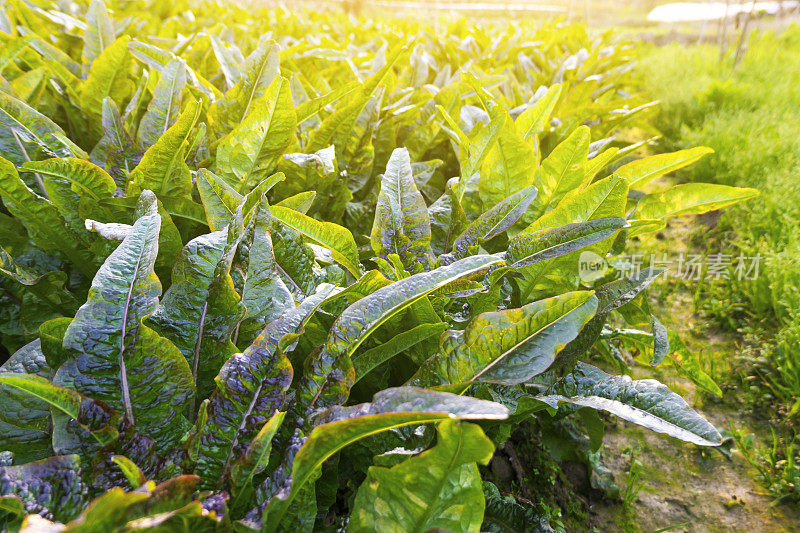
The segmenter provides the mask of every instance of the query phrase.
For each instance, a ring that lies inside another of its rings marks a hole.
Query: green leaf
[[[475,127],[468,137],[459,143],[459,159],[462,179],[467,180],[480,171],[488,156],[495,146],[503,129],[509,128],[506,115],[498,114],[484,127]],[[523,152],[528,151],[519,144],[519,139],[514,138],[512,131],[511,139],[516,142],[512,146],[518,148]],[[488,177],[484,186],[486,188],[492,186]],[[502,192],[493,191],[500,201]],[[495,157],[495,164],[498,160],[497,157],[503,154],[497,153]]]
[[[127,185],[129,175],[132,169],[137,165],[141,158],[142,153],[125,128],[116,105],[110,97],[106,97],[103,101],[102,120],[103,136],[89,154],[92,162],[105,168],[120,188],[125,189]]]
[[[95,443],[104,446],[118,439],[120,435],[120,429],[124,429],[120,423],[129,424],[121,418],[119,414],[105,404],[88,398],[73,390],[61,387],[38,375],[15,373],[0,373],[0,384],[17,389],[35,398],[45,402],[53,408],[51,412],[55,422],[58,413],[62,413],[70,419],[75,420],[78,424]],[[57,439],[54,434],[54,449],[58,449],[56,443]]]
[[[299,104],[296,109],[298,123],[302,123],[316,114],[330,104],[339,100],[353,92],[361,86],[360,82],[355,81],[340,86],[333,90],[323,95]]]
[[[281,222],[276,220],[272,228],[273,251],[280,277],[296,299],[301,299],[313,293],[318,284],[315,272],[316,264],[314,252],[305,242],[302,234]],[[272,213],[277,206],[271,206]]]
[[[269,207],[273,217],[290,228],[300,233],[311,242],[331,250],[332,258],[344,267],[356,278],[360,277],[361,273],[356,244],[350,231],[339,225],[329,222],[321,222],[296,211],[278,205]]]
[[[226,229],[197,237],[189,242],[180,252],[172,271],[172,284],[148,321],[156,331],[168,339],[180,350],[191,369],[191,374],[197,387],[197,395],[201,400],[213,392],[213,379],[227,358],[237,351],[231,339],[234,331],[245,310],[234,287],[230,272],[235,253],[242,236],[241,214],[237,213],[238,220],[232,221]]]
[[[80,305],[74,295],[65,288],[68,279],[66,273],[61,271],[49,271],[41,275],[37,275],[17,263],[4,248],[0,247],[0,275],[7,277],[22,286],[17,294],[31,293],[41,302],[47,305],[56,313],[64,315],[72,315]]]
[[[590,131],[588,127],[581,126],[562,142],[557,145],[536,171],[533,182],[539,191],[533,206],[526,215],[529,220],[534,220],[555,207],[566,194],[578,188],[584,180],[584,170],[583,166],[587,159],[590,141]]]
[[[346,146],[346,142],[363,110],[380,84],[391,70],[394,64],[405,50],[405,46],[398,46],[390,55],[385,65],[366,80],[361,88],[348,93],[349,103],[328,116],[322,121],[321,125],[311,133],[306,149],[307,153],[315,152],[332,145],[337,148],[337,159],[341,161],[340,152]]]
[[[0,448],[14,453],[17,461],[26,462],[41,459],[52,455],[50,432],[50,409],[47,403],[30,395],[8,387],[0,387],[0,402],[3,407],[0,413]],[[55,372],[47,363],[41,348],[41,341],[37,339],[19,349],[0,367],[1,373],[33,374],[46,379],[51,379]]]
[[[307,214],[313,203],[316,197],[316,191],[306,191],[286,198],[276,203],[276,205],[294,210],[302,213]]]
[[[523,189],[502,200],[468,226],[456,239],[453,246],[454,258],[459,259],[468,255],[469,248],[488,240],[510,228],[526,211],[537,196],[537,190],[533,185]]]
[[[572,224],[582,223],[592,220],[624,217],[628,190],[626,182],[617,176],[611,176],[568,194],[556,207],[542,216],[521,232],[525,234]],[[575,251],[560,257],[520,269],[525,279],[517,281],[524,302],[576,289],[579,283],[579,252]],[[590,251],[602,257],[610,250],[613,243],[613,236],[586,247],[584,251]],[[560,236],[556,230],[551,237],[557,243],[559,239],[568,237],[574,231],[579,234],[581,230],[577,227]],[[532,252],[538,251],[535,244]],[[616,223],[608,219],[611,226]],[[536,242],[529,238],[528,243]]]
[[[569,293],[527,304],[521,308],[483,313],[475,317],[464,331],[452,330],[441,337],[439,352],[426,361],[410,381],[412,385],[430,387],[438,385],[463,384],[478,381],[507,385],[514,385],[525,382],[548,369],[560,351],[577,336],[583,327],[594,315],[597,309],[597,298],[587,291]]]
[[[413,532],[423,533],[432,529],[439,529],[456,532],[479,531],[485,506],[480,474],[476,463],[487,465],[494,452],[494,446],[478,425],[444,419],[438,426],[438,440],[433,448],[390,468],[371,466],[356,495],[347,531],[360,531]]]
[[[85,160],[65,157],[66,158],[55,158],[42,161],[30,162],[23,165],[22,170],[34,172],[47,176],[59,178],[69,182],[75,192],[82,196],[87,196],[97,203],[102,199],[113,197],[116,190],[116,185],[113,179],[101,168]]]
[[[274,42],[264,41],[247,57],[241,68],[240,79],[222,98],[213,104],[209,111],[212,127],[223,134],[227,134],[241,124],[244,120],[254,109],[273,83],[279,77],[280,49]]]
[[[274,193],[274,199],[285,199],[292,195],[316,193],[315,197],[310,200],[314,203],[304,212],[310,212],[311,217],[315,215],[334,222],[341,220],[347,203],[352,199],[352,194],[347,186],[347,178],[339,174],[335,158],[335,149],[333,145],[311,154],[296,153],[284,155],[277,168],[286,175],[287,179],[276,186]],[[277,203],[283,206],[283,200]]]
[[[204,208],[208,225],[212,231],[219,231],[229,224],[234,217],[238,206],[242,204],[243,196],[223,179],[207,169],[202,168],[198,170],[197,181],[197,186]]]
[[[12,163],[0,157],[0,195],[6,208],[13,216],[24,224],[32,240],[43,249],[52,252],[62,253],[77,267],[88,276],[95,272],[95,259],[79,237],[68,226],[54,205],[44,198],[33,192],[20,178]]]
[[[62,317],[46,321],[39,327],[39,331],[42,353],[43,351],[47,363],[51,368],[55,369],[59,367],[72,355],[68,350],[63,347],[63,337],[72,319],[71,317]]]
[[[383,176],[375,210],[375,216],[370,239],[373,250],[377,256],[385,258],[390,254],[397,254],[408,269],[416,262],[426,266],[431,263],[431,228],[430,219],[424,199],[418,190],[413,176],[410,157],[406,148],[398,148],[393,151]]]
[[[128,43],[128,49],[135,58],[141,61],[153,70],[162,73],[168,68],[173,60],[178,60],[184,63],[183,67],[185,71],[187,81],[191,86],[204,95],[211,101],[216,101],[223,95],[209,82],[200,76],[177,55],[171,51],[160,48],[155,45],[133,40]]]
[[[617,176],[611,176],[594,183],[584,189],[579,190],[567,195],[558,205],[525,228],[524,232],[531,232],[547,228],[552,228],[572,223],[583,222],[609,216],[615,216],[620,217],[624,215],[628,188],[626,182]]]
[[[80,102],[83,112],[89,117],[89,126],[92,137],[92,146],[102,135],[102,117],[103,101],[106,97],[110,97],[116,102],[125,102],[134,91],[134,83],[130,76],[133,65],[133,57],[128,53],[127,45],[130,40],[129,36],[122,36],[107,46],[93,62],[87,77],[80,90]]]
[[[286,392],[292,380],[292,367],[284,352],[287,337],[301,332],[306,322],[331,291],[333,286],[328,286],[266,326],[250,347],[242,353],[235,354],[226,361],[215,380],[216,388],[205,408],[204,424],[199,424],[189,446],[196,449],[198,471],[202,473],[202,486],[208,488],[221,488],[226,480],[235,461],[240,459],[266,421],[278,410],[282,408]],[[290,339],[289,344],[297,342]]]
[[[578,336],[566,346],[553,367],[569,369],[579,357],[586,353],[600,336],[604,325],[611,311],[618,309],[635,298],[651,284],[666,269],[649,267],[626,278],[618,279],[595,288],[595,294],[598,300],[597,313],[584,327]]]
[[[296,117],[288,80],[278,76],[269,86],[261,97],[252,104],[252,109],[234,129],[231,133],[219,141],[216,158],[218,172],[241,191],[246,192],[274,171],[280,158],[293,142],[296,125]]]
[[[434,336],[439,335],[447,329],[448,324],[444,322],[429,324],[421,324],[409,330],[401,332],[390,340],[353,357],[353,363],[355,371],[355,382],[357,382],[373,369],[416,344]]]
[[[488,153],[480,168],[480,179],[478,185],[480,197],[485,206],[493,206],[522,189],[534,184],[534,175],[538,165],[537,155],[532,146],[525,141],[516,129],[514,122],[506,111],[497,111],[493,108],[493,121],[498,117],[502,117],[503,122],[497,138],[497,143]],[[540,188],[539,197],[543,194]]]
[[[659,219],[673,216],[695,214],[700,214],[722,208],[756,196],[760,193],[756,189],[735,187],[716,184],[688,183],[672,187],[663,192],[645,195],[639,202],[636,218],[651,219]]]
[[[299,408],[312,411],[322,406],[336,405],[346,400],[355,378],[351,357],[360,344],[383,323],[436,290],[455,280],[487,270],[491,266],[503,262],[498,256],[478,255],[466,258],[428,272],[419,273],[378,289],[349,306],[337,319],[332,326],[325,344],[317,354],[307,359],[304,375],[297,386]]]
[[[538,134],[544,131],[549,124],[552,113],[560,97],[562,88],[561,84],[554,84],[548,88],[544,95],[536,101],[536,103],[526,108],[515,121],[516,128],[526,140],[535,139]]]
[[[157,254],[160,219],[153,194],[145,191],[141,200],[146,206],[146,213],[138,219],[125,239],[105,261],[95,276],[86,302],[78,311],[66,331],[63,342],[65,348],[75,353],[74,358],[59,369],[56,376],[56,383],[82,393],[94,399],[103,401],[122,413],[144,433],[155,439],[165,448],[176,442],[185,427],[185,421],[180,413],[194,393],[191,371],[180,351],[141,322],[155,310],[162,287],[153,270]]]
[[[217,36],[213,34],[207,34],[211,44],[212,49],[221,69],[228,87],[231,88],[241,79],[241,72],[237,64],[237,60],[241,60],[241,52],[235,44],[226,44]]]
[[[664,175],[691,164],[708,154],[713,153],[712,148],[702,147],[697,147],[675,152],[654,155],[637,160],[619,167],[615,172],[626,181],[631,189],[639,188]]]
[[[186,67],[184,61],[177,59],[172,59],[161,72],[160,77],[155,87],[153,97],[148,106],[147,110],[140,121],[137,133],[137,142],[142,148],[146,149],[156,143],[160,137],[166,133],[170,126],[176,122],[180,113],[181,101],[181,93],[186,83]]]
[[[687,405],[685,401],[662,384],[654,380],[632,380],[627,376],[612,376],[591,365],[579,362],[573,372],[560,380],[549,389],[546,395],[537,398],[555,407],[562,402],[603,410],[657,432],[666,434],[679,439],[703,446],[716,446],[722,443],[722,437],[715,428]]]
[[[14,148],[14,152],[19,151],[19,160],[26,161],[39,158],[34,149],[41,151],[44,157],[86,157],[86,153],[68,138],[64,131],[55,123],[23,102],[1,90],[0,92],[0,125],[8,129],[0,129],[0,136],[10,135],[11,139],[0,138]]]
[[[89,5],[86,15],[86,27],[83,38],[84,44],[81,56],[82,64],[82,72],[83,76],[89,75],[91,64],[101,55],[104,50],[114,42],[115,38],[115,34],[113,24],[105,4],[102,0],[92,0]]]
[[[117,215],[101,202],[113,198],[117,187],[112,177],[99,167],[86,160],[71,158],[54,158],[41,161],[26,163],[20,170],[37,173],[43,180],[45,189],[50,200],[56,207],[61,215],[72,227],[77,232],[81,233],[84,228],[84,220],[89,218],[94,219],[113,220]],[[102,255],[106,255],[109,251],[105,251]]]
[[[719,398],[723,397],[722,391],[715,381],[703,370],[701,365],[677,334],[673,331],[667,330],[667,338],[670,361],[675,367],[678,373],[708,393],[715,395]]]
[[[292,501],[302,490],[325,460],[344,447],[370,435],[411,424],[425,424],[453,418],[466,420],[483,419],[501,420],[508,416],[508,410],[500,404],[473,398],[409,387],[386,389],[375,394],[373,402],[347,407],[333,407],[319,414],[314,421],[315,426],[293,459],[290,478],[286,480],[289,490],[268,501],[264,522],[264,531],[274,531]],[[260,513],[255,519],[261,519]]]
[[[521,503],[511,494],[502,495],[493,483],[485,481],[483,487],[486,508],[484,514],[484,520],[479,531],[494,533],[513,533],[521,531],[532,533],[552,533],[555,531],[550,528],[547,519],[538,513],[532,502],[526,505]]]
[[[112,457],[112,461],[119,467],[132,487],[137,488],[145,484],[147,480],[141,470],[133,461],[122,455],[116,455]]]
[[[126,493],[120,487],[115,487],[96,498],[86,506],[78,517],[66,525],[66,530],[84,533],[120,531],[215,531],[219,526],[217,513],[203,509],[203,503],[194,499],[198,479],[194,476],[177,476],[158,485],[150,482],[132,491]]]
[[[508,254],[510,265],[515,268],[523,268],[550,259],[561,256],[602,241],[610,237],[629,224],[622,217],[605,217],[599,219],[569,224],[555,228],[539,230],[531,233],[520,233],[509,241]]]
[[[175,123],[145,153],[140,162],[130,175],[130,181],[127,192],[127,196],[137,196],[146,189],[154,191],[158,197],[190,198],[193,185],[190,171],[185,162],[186,154],[194,126],[197,122],[201,111],[201,102],[190,101]]]
[[[431,222],[432,246],[434,252],[440,255],[451,249],[455,239],[469,223],[460,200],[463,190],[459,178],[451,178],[447,183],[444,192],[428,209]]]
[[[76,455],[57,456],[18,466],[0,466],[0,496],[14,495],[24,503],[26,513],[48,515],[56,520],[66,522],[77,515],[85,503],[88,496],[88,487],[82,482],[80,474],[80,458]]]
[[[243,342],[249,344],[264,327],[268,323],[276,319],[289,309],[294,308],[294,300],[291,292],[281,278],[273,251],[272,232],[273,222],[266,196],[263,197],[248,227],[242,244],[239,249],[240,258],[237,267],[242,278],[240,291],[242,304],[246,307],[245,314],[237,328],[234,338],[234,343],[239,344]]]
[[[241,490],[251,488],[254,476],[263,471],[267,465],[272,447],[272,440],[283,422],[286,413],[277,411],[265,423],[249,444],[243,455],[233,464],[230,475],[232,485]]]

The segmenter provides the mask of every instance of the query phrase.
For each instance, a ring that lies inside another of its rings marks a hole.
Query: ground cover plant
[[[608,373],[588,362],[588,351],[625,339],[654,367],[666,361],[708,393],[720,392],[681,343],[650,311],[645,291],[662,270],[648,269],[625,276],[582,277],[580,254],[601,258],[621,253],[629,237],[661,229],[668,217],[716,210],[756,195],[755,189],[688,183],[651,195],[637,191],[664,174],[692,163],[709,150],[698,148],[620,163],[638,149],[612,136],[619,125],[634,127],[653,107],[627,92],[630,46],[607,35],[591,40],[579,25],[475,27],[456,21],[443,36],[434,27],[402,21],[357,20],[334,14],[292,16],[282,11],[246,11],[227,4],[104,4],[98,0],[70,11],[18,1],[4,3],[0,23],[0,196],[2,203],[3,344],[11,356],[0,368],[1,520],[6,529],[49,528],[60,531],[325,529],[420,531],[512,530],[530,522],[527,509],[481,480],[480,469],[515,428],[532,417],[555,421],[578,413],[596,451],[602,440],[600,410],[699,446],[720,445],[720,433],[664,385]]]
[[[684,178],[740,186],[757,186],[762,193],[758,199],[734,207],[723,215],[714,233],[709,252],[762,258],[759,274],[748,280],[732,276],[728,282],[711,285],[702,301],[721,304],[705,308],[721,325],[742,335],[753,348],[748,358],[734,366],[746,376],[736,384],[745,392],[754,413],[776,427],[775,438],[761,451],[744,442],[774,497],[796,500],[800,497],[800,459],[796,456],[800,385],[800,361],[797,354],[798,336],[797,298],[798,268],[796,262],[799,239],[794,221],[798,215],[796,178],[800,151],[797,128],[798,121],[797,56],[800,45],[798,26],[791,26],[779,34],[770,32],[752,34],[742,62],[733,69],[731,56],[720,59],[718,48],[708,45],[653,47],[646,50],[640,65],[648,93],[662,102],[662,110],[653,122],[663,133],[666,149],[680,149],[700,143],[716,150],[714,155],[695,164]],[[690,85],[675,83],[688,74],[695,82]]]

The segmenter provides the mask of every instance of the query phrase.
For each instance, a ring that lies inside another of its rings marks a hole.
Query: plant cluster
[[[533,416],[558,419],[580,412],[596,450],[603,438],[599,410],[701,446],[720,444],[719,432],[660,382],[612,375],[584,361],[592,346],[634,342],[655,366],[667,359],[705,390],[719,391],[680,342],[649,310],[646,288],[662,271],[650,268],[629,277],[582,280],[579,258],[620,254],[627,238],[662,228],[667,217],[718,209],[754,195],[755,191],[719,185],[683,184],[654,195],[636,192],[649,182],[702,156],[707,150],[695,149],[618,164],[635,146],[619,146],[610,133],[621,124],[633,125],[646,110],[623,89],[630,51],[607,36],[592,41],[579,26],[480,28],[455,23],[444,35],[410,23],[365,22],[328,14],[289,18],[283,11],[245,12],[227,4],[116,4],[113,13],[99,0],[74,13],[18,0],[9,0],[0,11],[0,176],[5,346],[14,352],[0,369],[0,524],[9,529],[69,531],[284,531],[332,527],[358,531],[473,531],[529,519],[529,510],[482,482],[479,470],[516,425]],[[621,330],[607,325],[612,316],[632,326]]]

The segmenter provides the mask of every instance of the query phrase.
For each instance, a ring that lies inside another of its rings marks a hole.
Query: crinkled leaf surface
[[[533,186],[529,186],[515,193],[501,201],[474,221],[456,239],[453,246],[453,254],[457,260],[468,255],[469,247],[474,246],[495,236],[510,228],[526,211],[537,196],[537,189]]]
[[[184,198],[190,197],[193,186],[190,171],[185,162],[186,154],[193,129],[199,117],[201,109],[201,103],[194,101],[189,101],[184,110],[174,124],[146,151],[139,164],[131,173],[127,196],[136,196],[146,189],[154,191],[159,198],[165,197]]]
[[[197,387],[198,396],[203,399],[213,391],[213,379],[227,358],[237,351],[231,340],[234,331],[244,312],[240,297],[235,291],[230,273],[231,265],[242,234],[240,214],[226,229],[199,236],[192,240],[181,251],[172,270],[172,284],[149,320],[155,330],[174,343],[186,359]]]
[[[190,445],[197,448],[197,466],[203,477],[203,487],[219,488],[226,479],[234,462],[242,456],[261,428],[277,410],[282,409],[286,391],[291,383],[293,373],[292,368],[280,344],[284,337],[300,331],[308,318],[331,292],[332,286],[326,288],[307,298],[298,307],[293,308],[277,319],[269,323],[251,345],[242,353],[234,354],[225,363],[216,379],[216,388],[206,408],[207,420],[192,438],[197,442]]]
[[[587,291],[569,293],[527,304],[523,308],[483,313],[475,317],[464,331],[451,330],[441,336],[439,352],[426,362],[409,382],[414,385],[429,387],[445,384],[457,384],[481,381],[506,385],[513,385],[525,382],[548,369],[560,351],[579,334],[582,328],[594,315],[597,308],[597,298]]]
[[[539,193],[526,217],[530,220],[534,220],[557,205],[565,195],[580,186],[584,178],[583,165],[588,157],[590,138],[589,127],[581,126],[562,142],[552,150],[549,156],[542,161],[541,165],[536,171],[533,183],[538,189]]]
[[[537,398],[555,407],[561,402],[603,410],[650,429],[685,441],[704,446],[716,446],[722,443],[722,437],[714,427],[686,404],[682,398],[668,389],[665,385],[651,379],[633,380],[627,376],[612,376],[591,365],[579,362],[573,372],[565,377],[550,388],[545,395]]]
[[[430,218],[423,198],[418,189],[413,177],[410,157],[406,149],[398,148],[393,151],[383,176],[375,210],[375,216],[371,234],[371,246],[376,255],[385,258],[390,254],[397,254],[407,267],[417,261],[425,265],[429,263],[431,236]]]
[[[0,139],[16,152],[20,150],[19,142],[22,142],[24,152],[18,154],[17,160],[26,161],[38,157],[39,151],[46,157],[81,157],[86,155],[84,151],[69,139],[64,131],[53,121],[18,99],[4,91],[0,91],[0,127]],[[6,135],[12,138],[5,140]]]
[[[189,367],[178,349],[170,342],[142,324],[143,320],[155,310],[162,287],[153,270],[157,253],[160,220],[152,193],[145,192],[141,201],[150,205],[147,213],[138,219],[125,239],[107,259],[94,278],[87,301],[78,311],[66,331],[63,346],[75,354],[72,360],[61,366],[56,375],[56,383],[78,391],[94,399],[103,401],[122,413],[144,433],[152,437],[165,447],[175,443],[187,425],[181,413],[186,401],[194,395],[194,385]]]
[[[82,65],[82,72],[85,77],[88,74],[91,66],[95,59],[110,45],[114,42],[115,36],[113,24],[105,4],[102,0],[92,0],[89,4],[86,16],[86,27],[83,38],[84,44],[81,55]]]
[[[88,497],[88,487],[82,482],[80,472],[80,459],[76,454],[52,457],[18,466],[0,466],[0,496],[14,495],[21,500],[27,513],[40,515],[45,518],[66,522],[78,514]]]
[[[480,272],[503,261],[498,256],[478,255],[460,260],[432,271],[419,273],[376,290],[348,307],[333,324],[326,342],[319,353],[307,359],[303,377],[298,384],[298,403],[305,409],[313,410],[341,403],[347,398],[354,379],[354,371],[350,357],[362,342],[378,327],[389,319],[437,289],[457,279]]]
[[[81,242],[78,236],[67,226],[65,221],[53,204],[30,189],[20,178],[12,163],[0,157],[0,195],[7,210],[26,226],[32,240],[43,249],[54,252],[61,252],[85,273],[91,275],[95,270],[95,259]]]
[[[271,215],[286,226],[300,233],[313,243],[324,247],[330,250],[334,260],[338,262],[357,278],[361,275],[361,271],[356,244],[351,232],[342,226],[329,222],[321,222],[297,211],[281,206],[270,206]]]
[[[182,90],[186,84],[186,70],[185,61],[178,59],[172,59],[161,72],[159,80],[155,87],[153,97],[149,104],[147,109],[140,122],[137,132],[137,142],[145,150],[156,143],[161,136],[165,134],[169,127],[177,121],[180,111]]]
[[[240,251],[239,273],[242,277],[241,300],[245,308],[245,314],[237,328],[234,343],[250,343],[266,324],[279,317],[286,311],[294,307],[294,300],[292,294],[280,276],[273,250],[272,235],[272,219],[266,197],[263,197],[247,229]]]
[[[285,78],[277,77],[269,86],[261,97],[253,103],[252,109],[234,129],[230,134],[220,140],[217,151],[217,171],[243,192],[247,191],[272,173],[283,154],[291,144],[295,134],[296,118],[289,82]]]
[[[0,411],[0,449],[13,452],[17,461],[22,462],[42,459],[52,454],[50,432],[51,428],[50,409],[47,403],[30,395],[10,387],[0,386],[0,403],[4,407]],[[33,374],[48,379],[52,378],[55,372],[47,363],[41,348],[41,341],[37,339],[26,345],[12,355],[0,368],[0,372]]]

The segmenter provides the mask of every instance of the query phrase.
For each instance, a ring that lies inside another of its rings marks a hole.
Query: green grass
[[[737,329],[751,339],[755,355],[743,365],[753,410],[769,419],[776,426],[785,456],[799,432],[800,399],[800,82],[800,27],[794,26],[779,34],[752,35],[744,60],[734,69],[731,53],[720,60],[718,47],[708,45],[645,47],[640,68],[643,82],[650,96],[661,101],[661,111],[655,122],[664,137],[664,149],[673,150],[705,144],[717,152],[690,167],[689,180],[759,188],[761,197],[727,209],[708,241],[709,253],[720,251],[749,257],[760,255],[763,260],[756,280],[733,280],[707,288],[705,310],[727,327]],[[782,484],[775,495],[800,499],[800,474],[791,482]],[[775,483],[766,478],[773,491]]]

